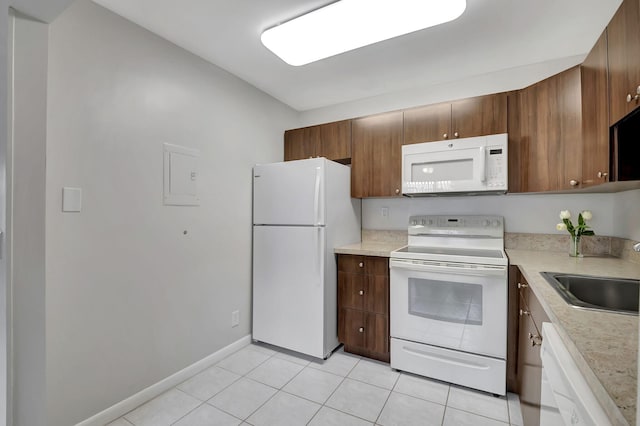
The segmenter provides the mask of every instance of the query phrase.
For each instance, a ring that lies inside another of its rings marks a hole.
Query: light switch
[[[63,187],[62,212],[81,212],[81,201],[82,195],[81,188]]]

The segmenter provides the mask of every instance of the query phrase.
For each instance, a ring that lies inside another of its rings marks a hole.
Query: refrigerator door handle
[[[315,183],[314,202],[314,216],[316,225],[321,225],[320,216],[320,199],[321,171],[321,167],[316,167]]]
[[[315,256],[316,264],[316,274],[315,274],[318,279],[317,286],[320,286],[321,282],[323,278],[322,274],[324,249],[323,248],[322,228],[318,226],[316,234],[316,243],[317,255]]]

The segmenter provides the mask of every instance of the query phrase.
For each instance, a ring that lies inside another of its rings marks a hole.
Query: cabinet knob
[[[361,327],[357,330],[361,333],[365,332],[364,331],[364,328],[362,327]]]
[[[458,132],[454,132],[454,137],[457,138],[459,137],[459,133]]]
[[[448,138],[448,134],[446,133],[444,133],[443,136],[444,139],[447,139]]]
[[[600,172],[600,170],[597,174],[597,177],[600,178],[606,179],[608,175],[608,173],[606,172]]]
[[[364,291],[362,290],[360,290],[359,293],[359,295],[362,295],[360,296],[364,295]]]
[[[542,344],[542,336],[538,334],[535,334],[529,333],[528,336],[532,347],[537,346]]]
[[[362,262],[361,262],[357,265],[361,268],[365,267],[364,266],[364,263]]]
[[[579,183],[580,182],[574,179],[573,179],[569,181],[569,184],[572,186],[577,186]]]
[[[627,103],[629,103],[632,101],[638,101],[636,100],[640,99],[640,87],[639,85],[636,89],[636,94],[633,96],[629,93],[626,98]]]
[[[526,316],[530,315],[530,311],[525,310],[521,309],[519,310],[520,316],[526,315]]]
[[[517,284],[518,289],[525,288],[529,287],[527,286],[529,285],[525,283],[523,284],[519,282]]]
[[[400,194],[400,189],[396,188],[398,189],[395,189],[395,193],[398,194]]]

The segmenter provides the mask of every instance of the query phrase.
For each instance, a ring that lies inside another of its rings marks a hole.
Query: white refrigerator
[[[327,358],[338,345],[337,332],[337,269],[334,251],[335,247],[361,241],[361,201],[350,198],[350,167],[321,158],[315,158],[254,166],[253,173],[253,336],[254,340],[270,344],[319,358]]]

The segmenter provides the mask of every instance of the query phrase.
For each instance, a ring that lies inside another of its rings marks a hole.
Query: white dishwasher
[[[540,426],[563,426],[568,425],[601,426],[608,426],[612,424],[591,390],[562,341],[554,325],[546,322],[542,326],[542,332],[543,338],[541,350],[542,370],[541,401]]]

